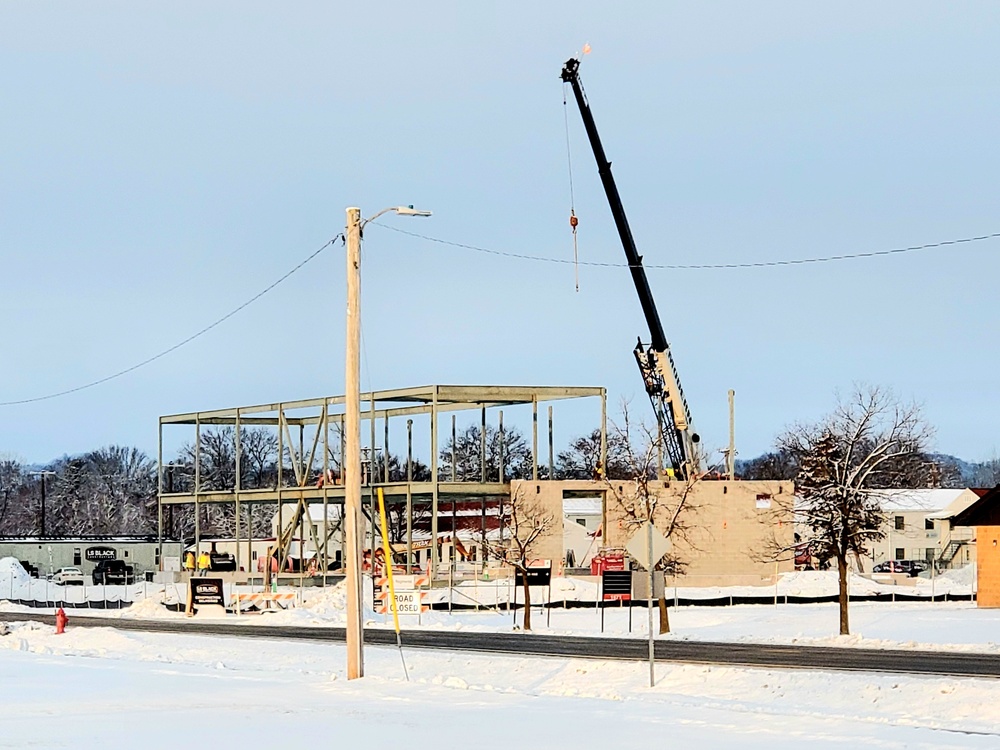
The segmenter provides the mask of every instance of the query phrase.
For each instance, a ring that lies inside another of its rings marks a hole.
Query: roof
[[[965,510],[980,498],[984,496],[989,490],[981,488],[968,488],[961,493],[949,506],[942,510],[927,515],[927,518],[934,519],[948,520],[953,518]]]
[[[914,511],[934,512],[943,510],[952,504],[966,490],[962,489],[879,489],[872,491],[872,496],[879,499],[884,510],[901,512]]]
[[[953,525],[970,526],[985,526],[1000,525],[1000,484],[996,487],[987,491],[964,510],[956,515],[953,521]]]
[[[602,505],[602,500],[599,498],[568,498],[563,500],[563,511],[564,515],[601,515],[603,510]]]
[[[25,536],[6,536],[0,537],[0,543],[7,544],[38,543],[89,544],[95,545],[113,543],[119,544],[146,543],[158,543],[157,535],[138,535],[130,536],[126,535],[108,536],[99,535],[87,536],[50,536],[40,537],[36,535],[27,535]],[[167,544],[178,540],[164,536],[163,541]]]
[[[324,521],[324,507],[322,503],[307,503],[308,519],[312,522],[318,523]],[[341,513],[341,506],[338,504],[328,503],[326,507],[328,521],[336,521],[340,519]],[[287,523],[293,517],[298,503],[284,503],[282,510],[282,522]],[[276,510],[272,517],[272,522],[277,522],[278,514]]]

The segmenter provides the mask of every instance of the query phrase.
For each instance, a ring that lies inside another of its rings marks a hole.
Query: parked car
[[[92,574],[93,580],[95,584],[128,584],[133,583],[135,579],[133,567],[127,564],[122,560],[115,559],[111,560],[102,560],[97,563]]]
[[[880,563],[873,568],[873,573],[894,573],[905,574],[911,577],[915,577],[928,569],[927,563],[920,560],[891,560]]]
[[[50,580],[55,583],[65,585],[84,585],[85,581],[85,577],[82,571],[76,567],[63,567],[58,570],[51,576]]]

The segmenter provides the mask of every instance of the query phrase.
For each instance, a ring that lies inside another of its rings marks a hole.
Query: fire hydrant
[[[56,627],[55,634],[63,634],[65,631],[65,627],[68,621],[68,617],[63,609],[59,608],[56,613],[55,619]]]

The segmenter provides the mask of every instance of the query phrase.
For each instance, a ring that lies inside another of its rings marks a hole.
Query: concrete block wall
[[[793,571],[794,565],[790,552],[777,562],[768,557],[774,543],[789,548],[793,545],[794,529],[792,510],[793,486],[791,482],[763,481],[704,481],[696,484],[689,492],[684,521],[689,528],[686,539],[678,535],[672,539],[677,556],[686,564],[684,576],[688,585],[706,585],[709,578],[717,581],[726,576],[771,576],[777,572]],[[665,532],[674,509],[683,497],[684,485],[679,482],[657,482],[655,488],[659,497],[660,509],[656,518],[656,526]],[[612,493],[608,493],[608,546],[623,546],[634,530]],[[628,490],[628,482],[614,484],[619,494]]]
[[[538,539],[531,552],[531,558],[551,560],[553,571],[561,570],[565,554],[563,547],[563,483],[559,482],[516,480],[511,482],[511,502],[522,509],[528,508],[532,511],[542,513],[551,520],[551,526],[549,532]]]

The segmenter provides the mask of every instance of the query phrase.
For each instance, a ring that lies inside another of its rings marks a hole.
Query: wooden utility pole
[[[362,532],[361,497],[360,415],[360,274],[361,213],[358,207],[347,208],[346,250],[347,290],[344,451],[343,466],[345,489],[345,525],[346,547],[344,551],[347,582],[347,616],[346,629],[347,651],[347,679],[359,678],[364,676],[363,647],[361,551]]]
[[[730,481],[735,480],[735,457],[736,453],[735,444],[735,416],[734,403],[735,391],[731,389],[728,391],[729,411],[729,445],[727,455],[727,474]]]

